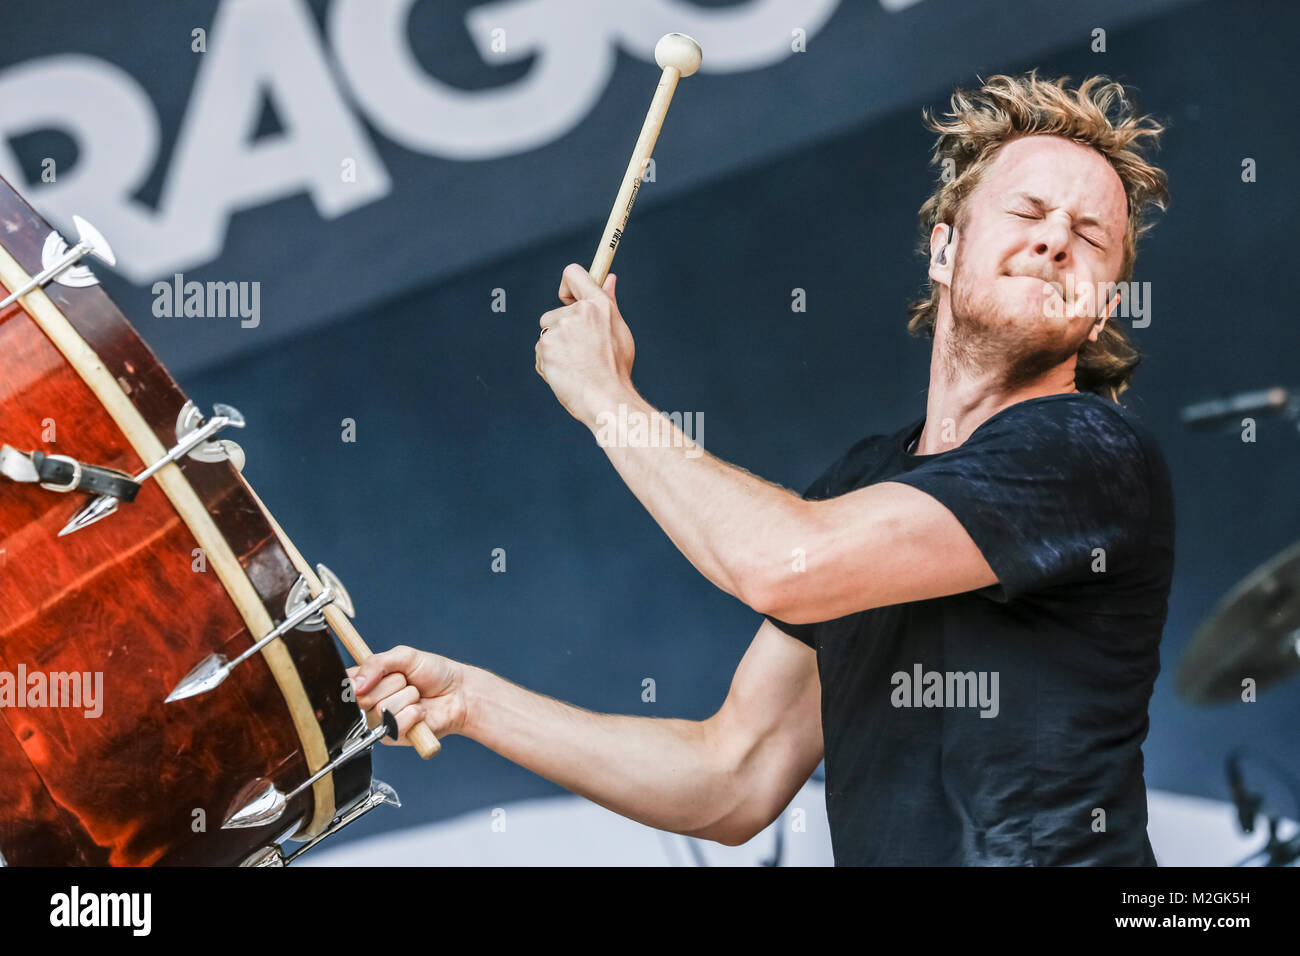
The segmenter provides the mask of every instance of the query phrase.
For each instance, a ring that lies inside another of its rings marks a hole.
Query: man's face
[[[1037,375],[1065,361],[1101,330],[1096,320],[1111,300],[1104,287],[1117,279],[1122,260],[1127,211],[1126,196],[1118,174],[1098,151],[1059,137],[1039,135],[1014,140],[1002,148],[967,201],[964,229],[958,229],[950,293],[955,337],[973,358],[1005,362],[1015,378]]]

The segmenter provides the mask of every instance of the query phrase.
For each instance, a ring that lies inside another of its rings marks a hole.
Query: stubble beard
[[[998,303],[989,290],[981,297],[970,281],[963,281],[960,260],[954,272],[951,288],[951,334],[944,340],[941,362],[950,383],[963,372],[983,377],[994,372],[999,387],[1009,390],[1035,381],[1079,352],[1087,340],[1086,330],[1078,343],[1051,343],[1028,333],[1020,320],[1000,315]]]

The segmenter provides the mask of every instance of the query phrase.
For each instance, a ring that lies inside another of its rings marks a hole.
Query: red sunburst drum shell
[[[166,705],[165,696],[203,657],[217,650],[232,659],[255,640],[213,569],[196,570],[196,539],[155,480],[145,482],[137,498],[104,520],[60,539],[57,532],[90,498],[0,478],[0,673],[53,674],[102,674],[102,714],[87,716],[85,706],[33,706],[30,693],[0,709],[0,852],[9,865],[235,864],[291,827],[314,818],[311,791],[294,800],[278,824],[252,829],[220,829],[235,792],[256,776],[271,778],[286,792],[311,774],[285,698],[260,653],[247,660],[215,691]],[[0,441],[24,452],[36,449],[136,474],[145,466],[89,386],[21,305],[0,312]],[[99,286],[71,288],[56,284],[46,287],[49,298],[96,353],[165,448],[174,446],[176,417],[187,398]],[[297,573],[232,465],[183,459],[180,468],[234,553],[272,619],[279,622]],[[336,755],[360,713],[344,696],[345,668],[329,632],[294,632],[284,639],[330,753]],[[0,179],[0,243],[30,276],[41,269],[41,248],[51,228]],[[336,808],[347,806],[370,787],[370,760],[364,755],[332,773]]]

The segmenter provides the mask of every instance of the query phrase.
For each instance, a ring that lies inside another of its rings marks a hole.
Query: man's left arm
[[[569,305],[545,314],[537,348],[538,368],[566,408],[599,438],[610,416],[651,415],[660,427],[657,442],[637,443],[600,441],[617,472],[681,552],[709,580],[760,613],[794,624],[826,620],[864,609],[960,593],[997,583],[997,578],[967,532],[947,508],[923,491],[888,481],[823,501],[809,501],[704,452],[636,392],[630,381],[632,339],[613,298],[613,277],[602,291],[579,264],[567,267],[559,295]]]

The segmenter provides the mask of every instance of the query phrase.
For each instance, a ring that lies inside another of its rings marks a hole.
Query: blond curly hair
[[[919,251],[929,259],[931,232],[936,224],[960,225],[965,203],[1004,144],[1026,135],[1056,135],[1090,147],[1102,154],[1117,172],[1126,193],[1128,213],[1119,283],[1131,280],[1139,237],[1150,229],[1152,206],[1164,211],[1170,201],[1166,174],[1143,156],[1143,149],[1155,145],[1166,127],[1149,116],[1137,116],[1126,88],[1104,76],[1091,76],[1075,89],[1068,86],[1069,76],[1052,79],[1039,78],[1036,70],[1021,76],[993,75],[976,90],[957,90],[951,96],[949,112],[938,119],[924,108],[921,115],[926,128],[939,134],[930,163],[943,169],[938,186],[919,209],[921,236]],[[1076,387],[1115,400],[1128,386],[1141,357],[1119,324],[1107,321],[1096,342],[1087,341],[1076,359]],[[908,329],[913,335],[933,337],[940,291],[931,281],[927,298],[910,303]]]

